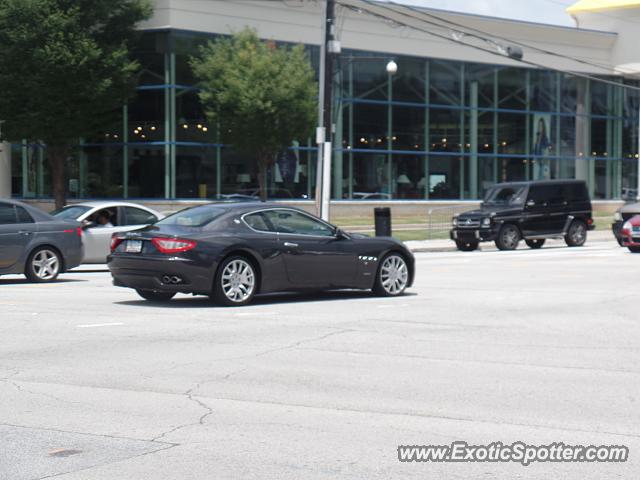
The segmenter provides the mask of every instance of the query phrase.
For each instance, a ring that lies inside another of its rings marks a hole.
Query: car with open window
[[[73,220],[81,222],[84,232],[83,239],[85,256],[82,263],[95,264],[105,263],[110,251],[111,238],[113,234],[139,229],[154,223],[160,219],[164,218],[164,215],[145,206],[133,203],[121,202],[97,201],[71,204],[52,212],[53,216],[61,220]]]
[[[453,218],[450,236],[460,251],[475,251],[481,242],[494,241],[499,250],[515,250],[523,239],[531,249],[541,248],[547,239],[564,239],[567,245],[573,247],[583,246],[586,241],[588,231],[594,228],[591,202],[585,182],[577,180],[550,180],[496,184],[488,190],[479,209],[459,214]]]
[[[108,265],[115,285],[135,289],[142,298],[154,301],[168,301],[177,293],[185,293],[210,296],[219,304],[229,306],[246,305],[257,294],[308,290],[369,289],[382,296],[399,296],[412,285],[414,274],[414,257],[403,243],[390,237],[372,237],[348,233],[300,209],[269,203],[219,203],[193,207],[173,214],[144,229],[113,235]]]

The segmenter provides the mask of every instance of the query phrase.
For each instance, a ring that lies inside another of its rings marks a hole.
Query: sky
[[[454,11],[509,18],[536,22],[569,26],[576,26],[570,16],[564,10],[577,1],[567,0],[394,0],[392,1],[422,6]]]

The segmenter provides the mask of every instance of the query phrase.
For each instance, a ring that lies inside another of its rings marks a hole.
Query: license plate
[[[632,229],[633,232],[640,232],[640,226],[633,226]]]
[[[125,251],[128,253],[140,253],[142,249],[142,241],[138,240],[129,240],[126,242]]]

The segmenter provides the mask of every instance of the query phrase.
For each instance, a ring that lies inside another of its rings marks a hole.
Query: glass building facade
[[[332,196],[337,200],[471,200],[480,198],[486,188],[497,182],[536,179],[575,178],[587,180],[593,199],[618,199],[637,195],[639,92],[624,88],[623,82],[636,86],[632,81],[611,77],[620,87],[552,71],[344,50],[339,58],[334,91],[335,148],[333,153]],[[123,108],[118,124],[106,125],[99,137],[79,140],[78,149],[67,161],[68,198],[194,199],[233,194],[254,195],[258,188],[255,164],[218,140],[223,125],[209,125],[201,108],[189,60],[210,35],[171,30],[144,32],[136,55],[143,68],[136,97]],[[289,150],[281,154],[269,176],[269,193],[272,198],[305,199],[314,197],[317,153],[312,137],[294,140]],[[48,197],[51,191],[45,148],[38,144],[12,143],[12,187],[14,196],[25,198]],[[388,74],[384,66],[392,57],[399,66],[396,75]],[[308,47],[309,57],[317,70],[318,47]]]

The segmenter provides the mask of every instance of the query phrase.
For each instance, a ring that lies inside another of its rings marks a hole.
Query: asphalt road
[[[579,249],[549,248],[536,251],[417,254],[417,284],[402,298],[382,299],[358,292],[260,298],[253,306],[234,309],[214,307],[207,299],[181,296],[163,307],[140,300],[133,291],[112,287],[107,272],[67,273],[58,284],[30,285],[14,276],[0,279],[0,480],[55,478],[66,480],[297,479],[347,478],[352,479],[577,479],[638,478],[640,473],[640,332],[637,297],[640,257],[607,242]],[[622,444],[630,447],[630,460],[623,464],[497,464],[493,463],[409,464],[397,462],[398,444],[448,444],[457,439],[474,444],[522,441],[532,444]]]

